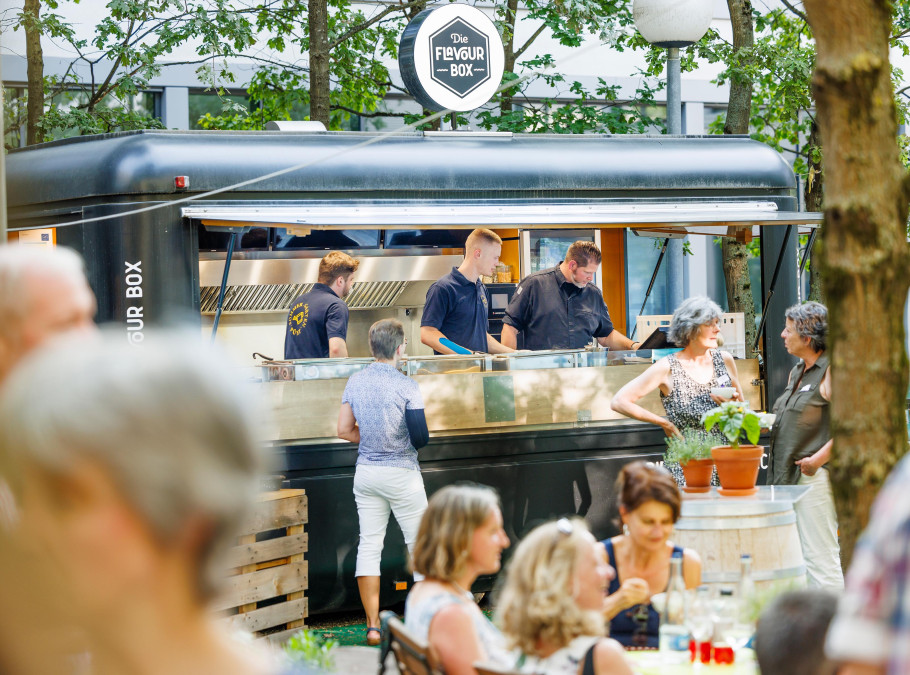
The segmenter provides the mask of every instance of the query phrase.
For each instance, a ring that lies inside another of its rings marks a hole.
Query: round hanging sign
[[[490,99],[500,84],[504,68],[504,52],[500,36],[494,24],[482,11],[467,5],[454,3],[423,10],[404,29],[399,46],[399,65],[402,78],[408,90],[421,105],[430,110],[470,111],[479,107]]]

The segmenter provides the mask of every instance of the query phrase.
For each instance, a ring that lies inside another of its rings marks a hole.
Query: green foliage
[[[337,641],[333,639],[327,640],[316,632],[309,630],[301,630],[294,634],[286,643],[284,649],[285,653],[294,664],[302,664],[324,670],[334,670],[334,656],[332,652],[337,645]]]
[[[141,91],[148,89],[150,79],[160,74],[165,65],[200,65],[198,72],[213,83],[219,79],[230,81],[233,77],[226,68],[215,66],[228,58],[240,58],[255,42],[254,25],[247,16],[250,10],[242,6],[234,7],[229,0],[109,0],[106,14],[96,26],[91,39],[78,39],[72,27],[57,14],[47,12],[37,21],[20,13],[15,29],[36,30],[62,44],[79,55],[62,77],[44,78],[48,109],[39,125],[44,132],[68,135],[100,133],[117,130],[151,128],[161,128],[162,124],[147,111],[136,109],[133,103]],[[195,56],[184,62],[173,58],[174,51],[188,44],[193,44]],[[49,10],[57,9],[58,2],[43,2]]]
[[[716,425],[727,439],[733,448],[738,448],[743,440],[747,440],[754,445],[758,442],[762,424],[761,416],[747,407],[745,403],[736,401],[727,401],[708,411],[702,417],[702,422],[709,433]]]
[[[717,442],[705,433],[693,429],[689,429],[682,432],[682,437],[676,436],[665,439],[667,447],[664,456],[665,463],[677,463],[683,466],[693,459],[709,459],[711,449]]]

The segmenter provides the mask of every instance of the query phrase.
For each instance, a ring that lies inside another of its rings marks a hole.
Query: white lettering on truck
[[[126,308],[126,318],[128,339],[135,344],[141,343],[144,339],[144,320],[143,316],[144,308],[140,305],[131,305]],[[142,260],[135,263],[125,262],[125,268],[126,298],[134,299],[143,297],[142,284],[143,280],[141,266]]]

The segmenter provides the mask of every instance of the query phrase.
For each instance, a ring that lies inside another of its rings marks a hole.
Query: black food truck
[[[263,423],[285,487],[307,489],[309,507],[309,611],[315,613],[359,607],[354,571],[358,522],[352,492],[356,447],[334,437],[345,379],[370,362],[366,333],[370,323],[386,316],[402,319],[411,348],[403,369],[420,383],[432,439],[419,455],[428,493],[464,479],[494,486],[501,493],[506,530],[513,542],[539,521],[566,514],[583,515],[598,539],[615,533],[613,484],[621,465],[635,458],[660,460],[664,447],[662,430],[620,417],[609,408],[612,393],[647,367],[653,354],[581,349],[506,355],[432,356],[419,342],[420,318],[428,285],[460,263],[464,237],[475,227],[490,227],[504,238],[505,280],[518,281],[534,269],[530,259],[562,234],[593,236],[605,253],[599,282],[617,328],[627,334],[625,230],[661,237],[688,235],[761,237],[763,299],[777,276],[776,290],[765,310],[763,359],[742,359],[737,366],[751,408],[764,409],[784,387],[792,360],[776,338],[783,326],[783,310],[796,301],[797,232],[813,226],[819,214],[798,213],[794,172],[774,150],[744,137],[513,135],[508,133],[414,132],[386,135],[352,132],[207,132],[141,131],[70,139],[13,151],[7,157],[10,239],[25,238],[39,229],[52,242],[79,250],[98,300],[98,321],[120,324],[126,341],[141,342],[149,327],[189,321],[217,339],[246,369],[273,417]],[[316,266],[327,249],[344,250],[362,261],[350,296],[349,358],[286,362],[281,353],[290,302],[316,280]],[[383,562],[383,605],[404,599],[406,551],[398,528],[389,526]],[[499,316],[515,283],[492,284],[493,321]],[[640,403],[663,415],[655,394]],[[490,590],[492,579],[481,578],[474,590]]]

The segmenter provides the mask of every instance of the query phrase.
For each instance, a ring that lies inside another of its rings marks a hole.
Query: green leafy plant
[[[689,429],[682,432],[682,437],[676,436],[665,439],[667,447],[664,457],[665,463],[676,463],[684,465],[693,460],[710,458],[710,450],[717,443],[705,433],[693,429]]]
[[[716,425],[727,439],[733,449],[738,448],[743,440],[747,440],[754,446],[758,441],[762,425],[762,416],[748,408],[744,403],[735,401],[728,401],[706,412],[702,417],[702,422],[709,433]]]
[[[310,630],[301,630],[291,636],[285,645],[284,650],[291,662],[299,664],[305,664],[323,670],[334,670],[334,656],[332,652],[338,643],[333,639],[326,640],[322,635]]]

